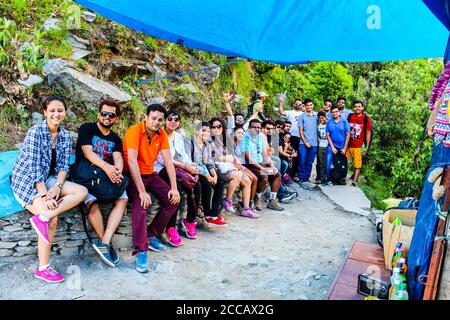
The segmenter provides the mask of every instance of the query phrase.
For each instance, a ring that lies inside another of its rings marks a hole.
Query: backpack
[[[247,106],[247,114],[244,119],[244,120],[248,120],[252,116],[254,112],[253,113],[253,108],[256,103],[260,101],[259,100],[255,100],[255,101],[251,103],[251,104]],[[260,118],[265,119],[265,117],[264,115],[259,113]]]
[[[364,118],[363,117],[364,129],[364,134],[365,134],[369,117],[367,114],[363,114]],[[350,113],[348,116],[347,120],[349,123],[350,124],[351,119],[354,114],[355,113]],[[370,147],[372,139],[372,134],[369,141],[369,147]],[[369,131],[372,132],[372,129]],[[364,142],[365,144],[365,141]],[[366,147],[367,149],[367,146]]]
[[[340,152],[337,152],[339,153],[333,155],[333,156],[330,174],[332,183],[340,185],[345,184],[345,179],[347,175],[347,166],[348,164],[346,156],[344,155]]]
[[[77,163],[73,164],[70,169],[70,174],[72,178],[72,181],[86,187],[90,194],[94,195],[99,203],[106,203],[114,201],[120,198],[120,197],[125,191],[129,182],[129,178],[125,175],[120,183],[113,183],[104,171],[87,160],[83,159]]]

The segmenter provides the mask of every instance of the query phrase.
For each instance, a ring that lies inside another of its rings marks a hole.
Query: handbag
[[[99,203],[105,203],[114,201],[120,198],[120,197],[125,191],[129,182],[129,178],[125,175],[120,183],[113,183],[108,176],[105,171],[104,171],[84,158],[82,160],[74,164],[70,167],[70,173],[72,181],[87,188],[90,194],[94,195]]]
[[[237,170],[237,168],[232,164],[234,163],[228,162],[216,162],[216,166],[218,169],[222,174],[226,174],[227,172]]]
[[[193,189],[196,184],[197,184],[198,180],[194,178],[195,177],[185,170],[177,167],[176,169],[175,167],[176,175],[176,180],[184,187],[189,189]]]

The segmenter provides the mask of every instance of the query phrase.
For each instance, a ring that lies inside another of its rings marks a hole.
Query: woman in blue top
[[[87,188],[65,180],[69,171],[69,161],[72,148],[72,139],[68,131],[59,126],[66,116],[66,108],[64,100],[57,96],[49,96],[44,103],[44,110],[45,120],[29,129],[26,136],[20,153],[14,165],[11,180],[11,185],[14,196],[20,204],[34,215],[30,220],[31,224],[39,236],[38,241],[38,248],[39,266],[35,272],[35,276],[47,282],[54,283],[64,281],[63,277],[48,263],[53,239],[56,231],[58,215],[74,207],[84,200],[87,195]]]

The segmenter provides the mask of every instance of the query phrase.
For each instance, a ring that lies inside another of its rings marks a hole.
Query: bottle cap
[[[398,267],[394,267],[396,268],[393,268],[393,272],[396,273],[400,273],[400,269]]]

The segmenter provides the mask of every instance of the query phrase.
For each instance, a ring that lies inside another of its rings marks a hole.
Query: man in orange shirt
[[[134,253],[136,257],[136,271],[141,272],[148,272],[148,260],[147,253],[148,249],[155,251],[163,251],[165,247],[156,236],[163,233],[170,219],[177,209],[180,201],[180,196],[177,189],[175,169],[172,160],[168,138],[166,132],[162,129],[165,113],[165,109],[160,104],[152,104],[148,107],[144,121],[130,127],[126,132],[123,143],[123,154],[125,162],[125,169],[131,178],[127,191],[132,204],[132,220]],[[159,152],[161,153],[170,182],[170,187],[154,170],[154,164]],[[155,196],[161,207],[151,223],[147,228],[147,209],[151,204],[151,199],[147,190]]]

